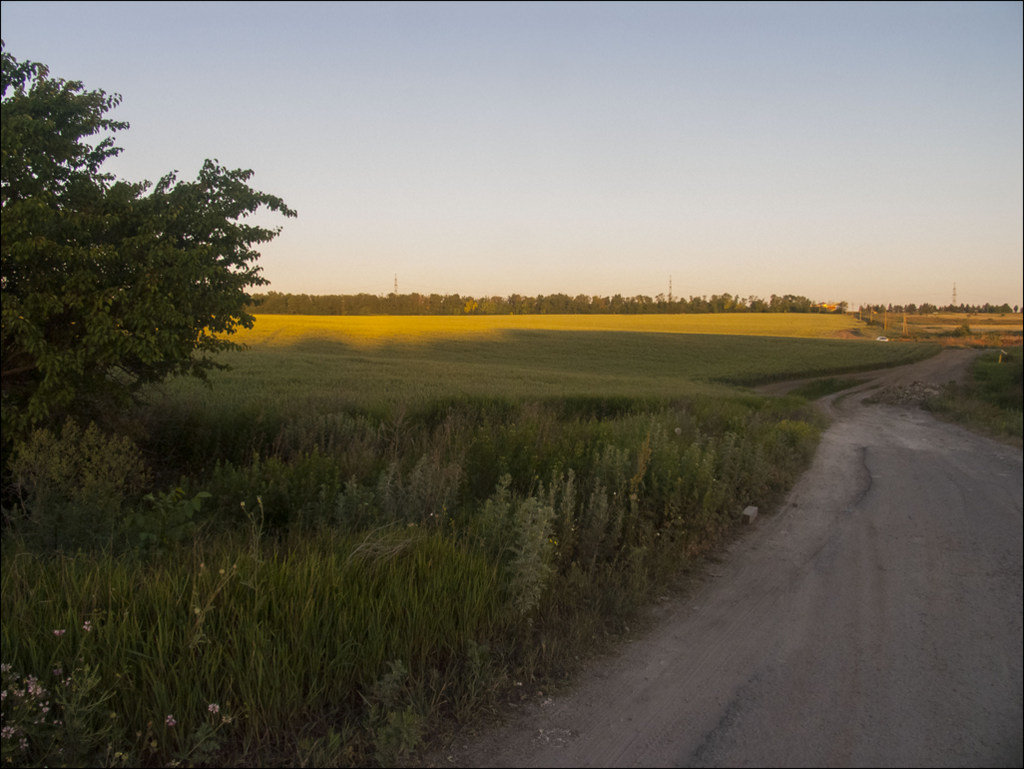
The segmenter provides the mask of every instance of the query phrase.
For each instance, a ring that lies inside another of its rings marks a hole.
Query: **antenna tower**
[[[954,282],[953,286],[952,295],[952,303],[953,307],[957,307],[957,296],[956,285]]]
[[[668,300],[670,304],[672,301],[672,277],[670,274],[669,279],[669,281]]]
[[[396,296],[398,293],[398,287],[397,274],[395,274],[394,281],[394,292]]]

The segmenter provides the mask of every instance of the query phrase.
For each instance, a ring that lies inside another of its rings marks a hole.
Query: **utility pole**
[[[672,301],[672,277],[670,273],[669,279],[668,302],[671,303]]]
[[[954,282],[952,293],[952,306],[955,308],[957,305],[957,294],[956,285]]]
[[[395,274],[394,279],[394,293],[397,297],[398,291],[398,287],[397,274]]]

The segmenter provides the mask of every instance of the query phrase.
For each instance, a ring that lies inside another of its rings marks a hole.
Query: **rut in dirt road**
[[[470,742],[453,745],[436,763],[472,766],[1020,766],[1022,762],[1022,605],[1022,452],[938,421],[916,408],[863,404],[864,392],[835,396],[826,405],[836,419],[823,438],[813,464],[777,514],[759,518],[694,593],[671,603],[658,625],[611,660],[597,663],[570,694],[532,707],[522,719]],[[960,357],[944,356],[878,376],[887,384],[961,372]]]

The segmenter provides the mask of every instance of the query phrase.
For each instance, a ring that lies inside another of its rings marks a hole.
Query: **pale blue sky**
[[[4,1],[1,33],[11,55],[48,64],[52,74],[124,96],[115,116],[132,124],[118,139],[125,151],[109,168],[123,178],[154,180],[171,169],[192,178],[206,157],[255,171],[253,186],[281,197],[300,213],[264,251],[261,263],[274,291],[317,293],[389,293],[397,272],[400,291],[495,295],[548,293],[650,295],[667,292],[670,274],[675,295],[795,293],[826,301],[948,304],[955,282],[959,301],[1022,304],[1022,125],[1022,3],[801,4],[657,3],[53,3]]]

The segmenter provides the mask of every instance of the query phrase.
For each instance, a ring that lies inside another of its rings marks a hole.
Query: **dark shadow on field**
[[[605,377],[670,378],[700,382],[751,385],[818,375],[846,373],[906,364],[938,353],[937,345],[889,345],[842,340],[614,331],[504,330],[493,335],[446,338],[391,340],[371,345],[324,339],[302,339],[286,348],[295,352],[323,356],[338,356],[369,364],[466,366]]]

